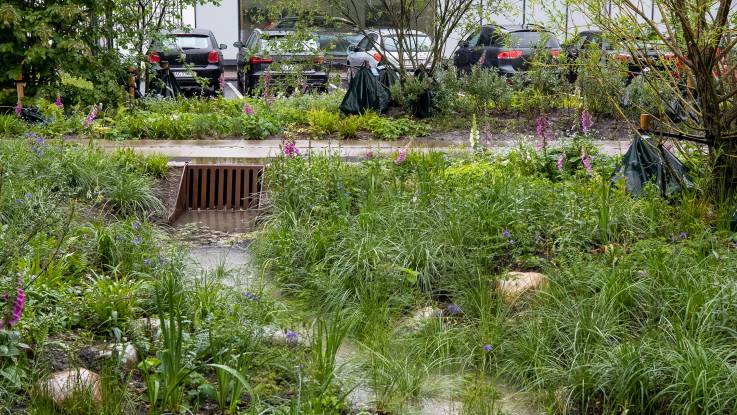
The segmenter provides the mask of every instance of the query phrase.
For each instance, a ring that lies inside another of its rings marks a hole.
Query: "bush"
[[[603,57],[598,49],[589,51],[577,68],[577,83],[579,87],[584,107],[593,113],[608,116],[618,116],[617,107],[625,87],[626,71],[622,63]]]
[[[469,96],[471,103],[476,111],[488,108],[506,109],[510,106],[512,94],[512,88],[509,83],[507,78],[499,74],[496,70],[483,68],[474,65],[470,74],[463,78],[461,86],[463,92]]]

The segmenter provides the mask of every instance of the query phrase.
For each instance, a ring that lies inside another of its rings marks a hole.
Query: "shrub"
[[[488,107],[492,108],[505,109],[509,108],[511,100],[512,90],[507,78],[499,74],[496,70],[483,68],[474,65],[470,74],[463,78],[461,86],[463,92],[469,96],[472,104],[477,111]]]
[[[587,52],[577,68],[577,81],[583,101],[583,106],[593,113],[609,116],[617,116],[617,108],[621,94],[625,87],[626,71],[622,63],[603,57],[598,49],[594,49]]]
[[[338,130],[340,121],[339,114],[338,112],[330,112],[324,109],[317,110],[312,110],[308,112],[307,119],[311,132],[319,137],[325,136],[334,133]]]
[[[357,132],[361,129],[362,125],[362,117],[358,116],[348,116],[341,119],[338,125],[338,132],[341,138],[346,139],[352,139],[357,137]]]

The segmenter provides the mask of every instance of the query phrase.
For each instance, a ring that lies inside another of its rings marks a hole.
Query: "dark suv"
[[[309,89],[323,91],[327,89],[329,82],[329,66],[325,61],[325,52],[320,50],[320,43],[317,37],[304,39],[296,38],[294,33],[290,31],[283,31],[254,29],[246,42],[235,42],[234,46],[239,49],[237,60],[237,70],[238,88],[245,93],[252,93],[267,74],[277,88],[289,90],[305,87]]]
[[[560,54],[560,45],[553,34],[540,27],[531,25],[519,26],[485,25],[473,33],[461,43],[454,56],[454,65],[460,72],[470,72],[472,66],[477,64],[485,68],[493,68],[505,75],[512,75],[518,72],[526,71],[533,56],[540,51],[544,52],[552,58],[558,58]]]
[[[194,29],[190,31],[181,31],[166,33],[149,54],[149,62],[155,65],[156,69],[160,71],[160,63],[168,62],[170,70],[174,75],[181,89],[198,89],[203,88],[196,78],[204,80],[207,87],[212,88],[213,92],[220,91],[223,80],[224,72],[223,55],[221,50],[228,48],[223,44],[218,44],[212,32],[206,29]]]

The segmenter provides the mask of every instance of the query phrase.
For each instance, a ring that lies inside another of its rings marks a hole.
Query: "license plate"
[[[186,72],[178,71],[173,71],[171,72],[175,77],[180,78],[188,77],[188,75]]]

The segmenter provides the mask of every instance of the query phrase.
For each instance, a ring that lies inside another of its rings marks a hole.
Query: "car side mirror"
[[[219,49],[222,50],[227,49],[227,45],[225,44],[219,44]]]
[[[233,43],[233,46],[237,48],[240,48],[244,46],[242,42],[238,41],[237,41]],[[223,46],[222,44],[221,46]]]

